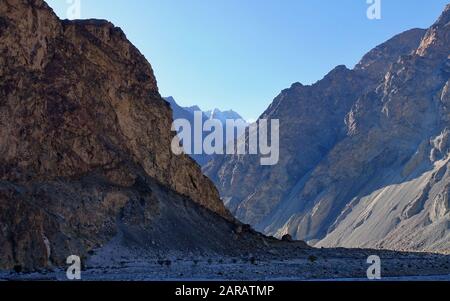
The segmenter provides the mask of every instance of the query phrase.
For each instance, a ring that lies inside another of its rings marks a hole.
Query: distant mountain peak
[[[199,111],[203,112],[204,116],[208,119],[217,119],[223,122],[227,119],[238,120],[240,119],[245,121],[245,119],[238,113],[232,109],[222,111],[218,108],[214,108],[213,110],[202,111],[198,105],[194,105],[187,107],[183,107],[179,105],[173,96],[168,96],[163,98],[168,102],[169,102],[173,110],[178,110],[176,111],[183,110],[192,113]]]
[[[184,108],[192,112],[201,111],[202,111],[200,107],[196,105],[188,107],[186,107]]]
[[[217,119],[225,123],[227,119],[236,120],[245,120],[242,116],[233,110],[232,109],[224,111],[219,110],[221,109],[216,108],[215,109],[205,112],[205,115],[210,119]]]

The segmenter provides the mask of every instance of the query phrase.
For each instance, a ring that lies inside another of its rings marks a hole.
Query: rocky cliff
[[[450,248],[450,229],[448,151],[449,113],[448,109],[450,33],[450,5],[438,20],[428,31],[416,29],[401,34],[370,51],[352,71],[340,65],[322,80],[311,86],[296,84],[281,93],[261,117],[280,119],[280,163],[272,167],[259,166],[257,156],[238,156],[218,157],[205,168],[206,173],[215,181],[227,206],[240,219],[267,233],[279,236],[290,234],[294,237],[308,240],[321,246],[376,247],[447,252]]]
[[[228,249],[226,242],[236,239],[234,228],[238,226],[220,200],[216,187],[202,174],[198,165],[187,156],[174,156],[170,149],[171,141],[175,134],[171,132],[172,114],[170,107],[160,96],[151,66],[120,29],[103,20],[60,21],[43,0],[1,0],[0,5],[0,263],[0,269],[20,268],[31,269],[64,264],[68,255],[85,256],[91,250],[102,246],[119,232],[126,233],[128,238],[150,249],[186,248],[190,250],[208,249],[218,251]],[[249,244],[249,240],[241,242],[241,246]]]

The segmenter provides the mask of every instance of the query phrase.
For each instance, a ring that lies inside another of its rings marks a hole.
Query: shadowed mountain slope
[[[199,166],[188,156],[176,156],[171,152],[170,145],[175,133],[171,132],[172,112],[169,106],[160,96],[151,66],[118,28],[104,20],[60,21],[43,0],[1,0],[0,6],[0,127],[0,269],[28,269],[64,265],[67,257],[74,254],[84,258],[92,250],[103,246],[114,237],[123,237],[123,243],[132,242],[148,252],[177,251],[233,253],[268,247],[267,239],[235,221],[221,201],[214,185],[202,173]]]
[[[286,234],[324,246],[359,247],[376,247],[447,252],[450,248],[449,230],[450,216],[448,201],[450,183],[448,165],[450,116],[448,111],[450,32],[450,6],[447,6],[439,20],[428,30],[415,29],[401,34],[370,51],[352,71],[340,65],[314,85],[306,86],[297,83],[280,94],[260,118],[280,119],[280,163],[272,167],[259,166],[258,156],[239,156],[217,157],[203,169],[216,184],[227,206],[240,220],[251,224],[264,233],[279,236]]]

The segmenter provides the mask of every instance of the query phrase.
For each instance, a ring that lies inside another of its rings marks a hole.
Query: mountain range
[[[428,30],[414,29],[398,35],[368,52],[352,70],[340,65],[316,83],[308,86],[297,82],[279,94],[260,118],[280,120],[280,163],[274,166],[259,166],[259,156],[249,155],[217,156],[204,167],[204,172],[215,182],[226,205],[236,217],[268,235],[280,237],[287,234],[319,247],[355,247],[442,252],[450,252],[450,97],[450,4]],[[240,142],[248,142],[248,136],[242,136]]]
[[[205,115],[210,119],[215,119],[220,120],[224,125],[226,122],[226,120],[243,120],[245,121],[243,117],[241,116],[236,112],[232,110],[222,111],[218,109],[213,109],[215,110],[210,110],[205,112]]]
[[[389,251],[310,248],[302,239],[318,246],[348,246],[445,252],[449,250],[450,138],[450,83],[449,38],[450,4],[429,30],[414,29],[395,37],[367,54],[352,71],[340,65],[313,86],[295,84],[281,93],[260,118],[280,118],[280,164],[273,166],[260,166],[258,156],[213,156],[204,169],[216,183],[220,192],[191,157],[171,152],[171,142],[178,135],[171,130],[174,117],[183,116],[189,119],[196,108],[182,108],[161,97],[151,65],[119,28],[104,20],[60,20],[44,0],[1,0],[0,6],[0,189],[0,280],[4,271],[26,272],[65,267],[69,256],[78,255],[84,264],[94,257],[99,266],[89,271],[99,279],[107,276],[117,280],[117,270],[124,269],[129,279],[154,273],[155,279],[189,278],[188,270],[201,279],[214,275],[228,279],[218,267],[229,272],[232,278],[282,279],[303,277],[364,277],[368,255],[378,254],[390,261],[390,275],[448,272],[448,256],[408,254]],[[214,264],[204,260],[208,255],[219,260]],[[170,269],[172,255],[181,258]],[[127,270],[125,260],[130,260],[133,269]],[[257,233],[248,223],[269,235]],[[212,117],[221,117],[219,112],[211,112]],[[432,258],[437,266],[428,265]],[[205,261],[199,266],[197,257]]]
[[[224,135],[223,142],[225,146],[227,133],[226,126],[226,120],[234,120],[232,121],[240,120],[245,121],[240,115],[232,110],[224,111],[223,112],[218,109],[211,110],[207,111],[202,111],[199,107],[195,105],[190,107],[181,107],[172,96],[163,98],[170,104],[173,114],[173,119],[183,119],[188,120],[191,127],[191,137],[194,137],[195,131],[193,127],[194,123],[194,116],[195,112],[201,112],[202,120],[202,127],[206,121],[212,119],[218,120],[221,122]],[[189,154],[200,166],[204,166],[212,159],[212,155],[202,154]],[[209,134],[208,130],[203,132],[202,141]]]
[[[265,249],[278,242],[255,232],[237,221],[224,206],[213,183],[203,175],[198,165],[187,155],[174,155],[171,150],[171,142],[175,134],[171,132],[172,111],[169,105],[160,95],[151,66],[140,52],[129,42],[121,29],[104,20],[60,20],[43,0],[1,0],[0,6],[0,132],[0,270],[32,271],[36,269],[64,266],[69,255],[77,255],[84,261],[94,250],[103,248],[112,241],[118,240],[118,245],[129,253],[135,248],[156,256],[166,256],[170,251],[185,254],[238,254]]]

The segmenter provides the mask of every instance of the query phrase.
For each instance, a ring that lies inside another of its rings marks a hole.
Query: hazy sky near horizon
[[[437,18],[449,0],[381,0],[381,20],[371,20],[365,15],[368,7],[367,0],[167,0],[81,0],[81,19],[92,18],[107,19],[123,29],[129,39],[149,60],[154,70],[162,96],[173,96],[181,106],[199,105],[203,110],[215,108],[235,110],[248,120],[256,119],[268,106],[279,92],[295,82],[310,84],[319,80],[337,65],[344,64],[351,69],[366,52],[395,35],[411,28],[428,28]],[[72,0],[46,0],[60,18],[65,19]]]

